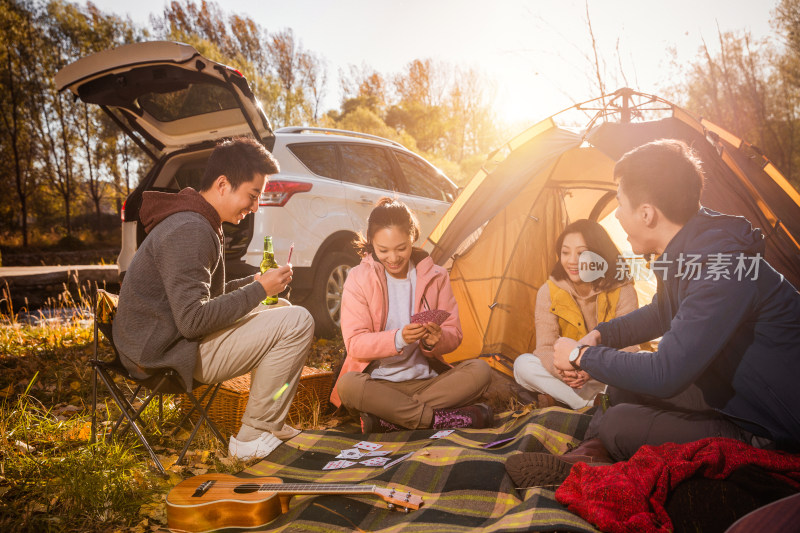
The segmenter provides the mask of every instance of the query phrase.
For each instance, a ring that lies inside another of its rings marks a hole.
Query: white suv
[[[290,245],[294,243],[291,300],[308,308],[315,317],[317,335],[333,335],[338,329],[342,286],[348,270],[359,261],[351,245],[357,232],[366,230],[367,217],[378,198],[389,194],[409,204],[419,218],[424,240],[455,198],[458,188],[437,169],[396,142],[365,134],[316,128],[283,128],[273,132],[268,120],[240,72],[203,57],[192,46],[170,42],[147,42],[131,44],[85,57],[63,68],[55,77],[58,90],[70,90],[85,102],[99,105],[151,158],[155,164],[127,199],[123,211],[122,246],[118,262],[121,279],[145,233],[137,219],[143,190],[176,191],[200,183],[206,161],[218,139],[245,134],[260,139],[280,163],[281,171],[270,179],[257,212],[238,225],[225,224],[226,271],[229,279],[254,272],[261,260],[264,235],[272,235],[278,263],[285,263]]]

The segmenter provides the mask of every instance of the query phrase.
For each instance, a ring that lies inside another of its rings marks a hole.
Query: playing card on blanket
[[[447,430],[442,430],[430,436],[431,439],[437,439],[445,437],[453,433],[455,431],[451,429]]]
[[[339,455],[336,456],[337,459],[355,459],[357,460],[366,455],[366,453],[359,450],[360,449],[353,448],[351,449],[346,449],[341,451]]]
[[[375,443],[367,441],[362,441],[354,445],[356,449],[357,448],[369,451],[374,451],[382,447],[382,444]]]
[[[379,451],[374,451],[366,452],[363,456],[370,457],[380,457],[388,455],[390,455],[392,452],[388,450],[377,450]]]
[[[336,461],[331,461],[326,464],[323,468],[323,470],[342,469],[350,466],[357,463],[352,461],[344,460],[340,460]]]
[[[390,460],[389,458],[385,457],[373,457],[373,458],[362,461],[358,464],[369,466],[382,466]]]

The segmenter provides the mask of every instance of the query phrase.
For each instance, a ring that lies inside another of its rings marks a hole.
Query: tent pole
[[[625,124],[630,123],[631,119],[630,99],[632,92],[630,89],[625,88],[620,91],[622,99],[621,122]]]

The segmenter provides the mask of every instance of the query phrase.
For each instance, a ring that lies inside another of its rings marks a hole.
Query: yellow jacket
[[[557,316],[560,328],[561,336],[577,340],[585,336],[588,332],[583,315],[576,301],[567,291],[557,286],[552,280],[547,280],[550,292],[551,306],[550,311]],[[610,291],[598,293],[596,302],[597,318],[598,323],[607,321],[615,318],[622,285],[610,290]]]

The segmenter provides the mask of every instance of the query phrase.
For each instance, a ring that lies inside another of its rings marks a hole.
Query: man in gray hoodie
[[[132,374],[145,378],[157,369],[174,368],[189,392],[194,382],[217,383],[251,371],[251,388],[240,431],[230,442],[229,454],[243,459],[266,456],[283,441],[300,433],[284,423],[298,384],[313,335],[313,320],[305,308],[289,306],[270,308],[259,304],[266,296],[280,293],[292,280],[292,267],[288,265],[260,274],[226,282],[225,275],[222,222],[237,224],[258,207],[258,201],[269,175],[279,172],[278,163],[260,143],[248,138],[239,138],[218,144],[210,157],[198,192],[188,187],[178,193],[144,192],[139,218],[148,234],[134,256],[121,288],[119,305],[113,328],[113,335],[123,363]]]

